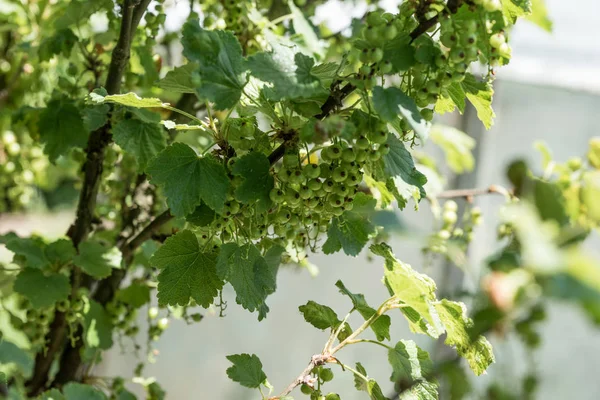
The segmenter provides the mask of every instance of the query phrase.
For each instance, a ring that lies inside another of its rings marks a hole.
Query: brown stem
[[[309,364],[293,382],[289,384],[287,388],[283,392],[277,396],[271,397],[267,400],[277,400],[285,396],[290,393],[293,389],[302,384],[306,382],[306,378],[310,376],[311,372],[314,368],[325,364],[331,362],[335,362],[335,358],[329,355],[324,354],[313,355]]]
[[[440,199],[465,198],[470,201],[473,197],[478,196],[490,194],[498,194],[506,196],[511,196],[511,193],[506,189],[500,186],[496,185],[492,185],[487,188],[481,189],[464,189],[450,190],[442,192],[435,196],[435,198]]]

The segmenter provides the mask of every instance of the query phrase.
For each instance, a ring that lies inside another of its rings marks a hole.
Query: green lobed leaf
[[[311,300],[307,302],[308,303],[299,307],[299,311],[302,313],[305,320],[307,322],[316,328],[323,330],[331,328],[336,329],[341,322],[334,310],[327,306],[319,304]]]
[[[115,143],[117,144],[127,152],[132,154],[135,158],[139,165],[141,170],[145,170],[150,160],[166,147],[167,142],[165,132],[161,126],[157,124],[144,122],[134,119],[119,121],[113,128],[112,132]]]
[[[34,362],[33,358],[29,352],[19,347],[15,344],[9,341],[0,338],[0,365],[5,366],[9,364],[14,364],[21,370],[24,376],[29,376],[34,366]]]
[[[384,48],[384,55],[383,59],[391,62],[392,66],[392,72],[399,72],[406,71],[415,64],[415,49],[411,44],[411,38],[406,34],[400,34],[390,41],[386,41]]]
[[[455,82],[445,89],[447,92],[447,97],[444,93],[439,99],[435,106],[435,112],[442,115],[448,112],[453,112],[457,107],[461,114],[464,113],[466,106],[466,94],[461,84]]]
[[[151,265],[161,269],[158,279],[158,300],[160,305],[188,305],[191,296],[199,305],[206,308],[211,305],[218,292],[223,286],[223,281],[217,276],[216,265],[217,255],[214,253],[201,251],[199,243],[194,233],[189,230],[183,230],[167,239],[163,245],[159,248],[150,260]]]
[[[248,244],[241,246],[234,243],[228,243],[221,246],[220,252],[217,261],[217,273],[220,278],[227,281],[232,285],[236,292],[236,302],[251,312],[257,310],[259,311],[259,320],[264,318],[268,309],[265,304],[266,298],[276,290],[276,276],[280,262],[268,264],[256,246],[252,244]]]
[[[246,62],[242,54],[242,49],[237,39],[230,31],[209,31],[202,28],[197,20],[192,20],[184,23],[182,43],[184,49],[183,53],[188,60],[196,63],[198,67],[195,71],[200,81],[196,88],[197,95],[214,103],[217,109],[225,109],[234,107],[239,100],[246,82]]]
[[[472,339],[469,330],[473,323],[466,315],[464,304],[445,300],[438,301],[435,294],[436,286],[434,281],[426,275],[416,272],[407,264],[403,263],[395,258],[389,246],[383,243],[371,246],[371,250],[374,254],[384,257],[386,266],[384,282],[392,295],[405,305],[401,310],[410,322],[412,331],[427,334],[435,338],[439,337],[445,330],[447,334],[446,344],[456,347],[458,354],[465,358],[476,375],[482,374],[495,359],[489,342],[482,335]]]
[[[94,131],[100,128],[105,125],[108,121],[108,114],[110,107],[104,103],[100,105],[92,106],[85,107],[82,112],[83,116],[84,124],[88,132]]]
[[[167,73],[165,77],[157,82],[155,86],[168,91],[178,93],[195,93],[195,86],[193,83],[193,73],[199,66],[191,62],[179,67],[176,67]]]
[[[166,124],[161,119],[161,114],[148,108],[143,108],[127,107],[127,111],[131,113],[134,118],[142,122],[150,124],[163,124],[166,128]]]
[[[135,46],[133,49],[137,55],[140,63],[144,70],[144,73],[140,75],[141,80],[140,85],[143,86],[151,86],[159,77],[157,66],[153,58],[154,52],[151,46],[143,45],[145,46]]]
[[[527,16],[531,14],[532,10],[532,4],[531,0],[502,0],[502,11],[504,16],[509,20],[511,24],[514,24],[518,18]]]
[[[61,29],[51,36],[47,36],[41,41],[38,53],[41,61],[48,61],[55,55],[62,54],[67,60],[70,56],[71,51],[74,45],[78,42],[79,38],[69,29]]]
[[[58,273],[46,274],[37,269],[29,268],[24,268],[18,275],[14,283],[14,290],[27,298],[31,303],[34,308],[47,308],[53,306],[56,302],[67,299],[71,290],[69,280],[67,276]]]
[[[71,240],[67,239],[58,239],[58,240],[47,245],[44,251],[47,258],[50,263],[53,267],[58,267],[63,266],[67,264],[72,261],[76,254],[76,251]]]
[[[440,125],[433,125],[430,135],[432,141],[442,148],[445,155],[447,164],[454,173],[460,174],[472,171],[475,165],[475,160],[472,151],[476,144],[475,140],[465,133],[453,127]]]
[[[16,237],[17,238],[9,239],[6,243],[6,248],[17,256],[23,257],[25,261],[25,266],[30,268],[43,269],[50,266],[50,261],[45,252],[46,245],[42,239],[37,237],[24,238]]]
[[[396,344],[394,348],[388,350],[388,360],[393,370],[390,380],[393,382],[401,382],[403,386],[411,385],[418,381],[427,380],[432,376],[433,370],[433,364],[428,353],[417,346],[415,342],[408,340],[401,340]]]
[[[115,297],[117,300],[134,308],[139,308],[150,302],[150,288],[148,285],[138,282],[133,282],[128,286],[118,290]]]
[[[526,16],[526,19],[540,27],[548,32],[552,32],[553,27],[553,23],[549,16],[548,10],[544,0],[531,0],[532,6],[532,11],[530,15]]]
[[[376,203],[374,198],[363,193],[358,193],[353,202],[354,206],[351,211],[346,211],[339,217],[334,218],[331,223],[327,232],[329,236],[323,246],[323,252],[326,254],[331,254],[343,249],[346,255],[357,256],[371,238],[376,232],[375,226],[369,221],[369,217],[373,214]]]
[[[41,394],[38,400],[65,400],[65,398],[61,392],[57,389],[51,389]]]
[[[92,300],[89,300],[89,305],[85,310],[83,326],[84,330],[84,339],[85,343],[88,348],[97,348],[105,350],[110,349],[113,345],[112,335],[113,325],[111,315],[98,303]]]
[[[191,213],[202,201],[215,211],[219,212],[223,209],[230,183],[224,167],[211,156],[199,157],[192,148],[182,143],[174,143],[167,147],[153,159],[147,168],[147,172],[151,175],[151,181],[159,186],[164,192],[172,214],[178,217],[183,217]]]
[[[373,90],[373,105],[375,110],[384,121],[389,122],[393,122],[399,114],[405,119],[414,131],[417,136],[421,138],[426,138],[429,131],[430,125],[427,121],[423,119],[413,99],[408,96],[398,88],[394,87],[384,88],[380,86],[376,86]]]
[[[294,54],[293,49],[280,44],[273,44],[274,51],[269,53],[263,52],[252,55],[248,60],[248,65],[250,70],[255,77],[265,82],[270,82],[272,86],[268,92],[268,97],[272,100],[276,101],[284,99],[303,99],[321,96],[326,94],[326,90],[322,86],[320,80],[311,73],[314,63],[313,59],[300,53]]]
[[[487,129],[489,129],[493,126],[495,114],[492,108],[492,102],[494,91],[490,83],[486,82],[480,82],[471,74],[467,74],[465,79],[462,83],[462,87],[465,93],[467,98],[475,108],[477,112],[477,116]]]
[[[470,367],[477,376],[483,374],[486,370],[495,360],[491,345],[485,337],[479,336],[473,340],[468,330],[472,325],[472,320],[466,316],[466,310],[464,304],[443,299],[435,305],[441,321],[445,326],[447,335],[445,343],[450,346],[454,346],[459,354],[466,359]]]
[[[74,257],[73,263],[89,275],[97,279],[101,279],[110,276],[113,268],[120,268],[122,256],[119,250],[113,247],[112,248],[104,245],[96,241],[85,241],[79,245],[79,254]]]
[[[335,78],[335,74],[339,71],[340,67],[339,63],[332,62],[328,62],[313,66],[311,70],[311,75],[321,80],[332,80]]]
[[[411,309],[401,308],[401,310],[409,320],[413,331],[424,333],[436,338],[443,332],[443,327],[437,317],[433,304],[437,299],[435,294],[436,286],[434,281],[429,277],[414,270],[411,266],[396,259],[393,254],[390,247],[383,243],[382,244],[372,245],[370,249],[373,253],[382,257],[385,259],[385,267],[384,282],[388,288],[391,294],[407,305]]]
[[[351,299],[353,306],[366,321],[373,316],[377,311],[369,306],[365,299],[363,294],[357,294],[350,292],[340,280],[337,280],[336,285],[340,290],[341,293],[347,296]],[[380,315],[370,326],[379,341],[387,340],[391,340],[389,329],[390,331],[391,319],[388,315]]]
[[[420,172],[416,169],[412,155],[410,153],[402,142],[395,135],[389,135],[387,143],[389,145],[390,149],[389,153],[383,157],[384,172],[390,177],[398,177],[405,183],[418,189],[421,198],[425,198],[426,194],[424,186],[427,182],[427,178]]]
[[[90,93],[89,98],[93,104],[105,104],[109,103],[136,108],[161,108],[169,105],[156,98],[143,98],[132,92],[124,94],[110,95],[103,95],[99,93],[101,92],[97,90]]]
[[[194,211],[190,214],[186,216],[186,221],[196,226],[201,227],[207,226],[211,224],[215,219],[217,215],[214,210],[213,210],[205,204],[201,203],[200,205],[196,207]]]
[[[73,382],[70,382],[64,386],[63,391],[65,400],[107,400],[106,395],[101,391],[92,386]]]
[[[250,355],[245,353],[243,354],[230,355],[226,357],[233,365],[228,368],[226,372],[229,378],[243,386],[251,388],[258,388],[268,379],[262,369],[262,364],[259,358],[255,354]]]
[[[92,2],[79,0],[73,0],[65,3],[66,7],[56,14],[59,17],[54,20],[54,27],[59,30],[75,25],[79,25],[83,20],[88,20],[91,15],[103,9],[109,10],[112,9],[113,5],[112,1],[108,0],[96,0]]]
[[[251,152],[238,159],[232,169],[232,174],[243,177],[243,182],[236,188],[235,195],[236,199],[245,204],[251,204],[256,202],[256,211],[260,213],[268,210],[272,203],[269,194],[274,187],[274,179],[270,172],[270,163],[267,157],[263,154],[256,152]]]
[[[54,163],[58,157],[67,153],[70,148],[77,147],[84,148],[87,143],[89,133],[78,108],[73,101],[65,99],[54,99],[49,102],[44,110],[40,114],[38,123],[41,141],[44,145],[44,151],[48,156],[51,162]]]
[[[356,371],[362,375],[354,374],[354,378],[355,388],[360,391],[363,391],[368,393],[371,400],[390,400],[384,396],[382,391],[378,383],[374,380],[369,378],[365,369],[360,362],[357,362],[356,367]],[[362,376],[367,377],[366,381]]]
[[[314,55],[318,56],[322,56],[324,50],[312,24],[305,16],[301,9],[297,7],[293,2],[288,2],[287,4],[290,9],[291,13],[293,27],[295,32],[300,35],[303,39],[301,43],[304,48]]]
[[[438,400],[438,394],[437,385],[431,382],[425,381],[418,381],[412,385],[409,389],[405,390],[399,395],[398,400]]]

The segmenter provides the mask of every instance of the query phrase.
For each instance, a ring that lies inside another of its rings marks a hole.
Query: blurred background
[[[494,127],[486,132],[470,108],[464,115],[445,116],[441,123],[456,126],[477,140],[474,151],[476,166],[473,172],[457,176],[447,175],[447,188],[484,188],[492,184],[506,185],[505,166],[520,157],[541,168],[541,156],[534,149],[535,140],[545,141],[559,162],[585,154],[589,138],[600,135],[596,119],[600,105],[600,37],[596,31],[600,20],[600,3],[596,0],[546,0],[554,32],[548,33],[525,21],[519,23],[512,35],[513,62],[498,72],[495,88],[494,108],[497,115]],[[234,295],[230,289],[224,295],[229,304],[223,319],[209,309],[200,323],[189,326],[175,319],[157,344],[157,363],[149,366],[145,374],[156,377],[171,399],[238,399],[255,398],[255,393],[229,380],[224,372],[230,365],[225,355],[239,353],[254,353],[259,356],[271,384],[279,391],[296,377],[313,355],[321,351],[327,335],[304,322],[297,307],[311,300],[328,305],[343,316],[350,308],[349,300],[338,293],[334,284],[340,277],[351,291],[364,293],[372,307],[384,300],[381,279],[383,268],[380,262],[370,262],[364,253],[355,258],[339,254],[332,256],[315,255],[310,258],[318,271],[317,279],[306,269],[281,268],[278,280],[278,291],[267,300],[271,309],[267,319],[259,323],[255,316],[235,305]],[[506,386],[525,369],[534,366],[542,379],[537,398],[555,400],[567,399],[596,400],[600,391],[600,381],[595,376],[600,367],[600,334],[577,308],[551,302],[548,321],[543,326],[541,347],[532,360],[512,337],[491,337],[497,360],[485,376],[473,381],[476,386],[496,381]],[[441,292],[451,292],[474,286],[483,257],[492,253],[496,242],[496,215],[503,197],[481,196],[474,202],[483,209],[485,221],[477,230],[464,271],[443,263],[432,263],[424,271],[436,279]],[[0,216],[0,232],[15,231],[20,234],[38,232],[51,237],[62,236],[73,219],[72,209],[54,213]],[[347,347],[340,355],[346,365],[361,360],[369,373],[383,384],[384,393],[392,395],[393,387],[384,349],[356,346]],[[346,30],[353,16],[364,14],[364,8],[355,2],[332,0],[317,9],[316,21],[326,21],[333,31]],[[131,376],[137,359],[128,351],[115,346],[113,352],[107,355],[98,374]],[[434,228],[428,201],[422,201],[417,212],[411,204],[398,215],[406,227],[426,235]],[[414,234],[409,237],[399,234],[390,242],[397,257],[423,271],[424,258]],[[429,338],[412,335],[398,317],[392,325],[392,340],[412,339],[438,359],[448,351]],[[365,395],[354,390],[350,373],[339,375],[330,387],[345,399],[362,399]],[[173,1],[166,26],[176,32],[189,11],[189,2]],[[444,156],[438,147],[430,143],[421,149],[443,162]],[[587,243],[591,248],[600,249],[600,240],[596,237]],[[398,2],[389,0],[380,4],[393,11]],[[132,346],[129,339],[123,339],[122,348],[129,351]],[[0,248],[0,260],[9,258],[8,252]]]

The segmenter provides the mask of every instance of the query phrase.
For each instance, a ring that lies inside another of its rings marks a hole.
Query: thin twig
[[[501,186],[496,185],[492,185],[487,188],[481,189],[462,189],[450,190],[442,192],[435,196],[435,198],[440,199],[464,198],[469,200],[476,196],[491,194],[497,194],[502,195],[506,197],[512,197],[511,192],[505,188]]]

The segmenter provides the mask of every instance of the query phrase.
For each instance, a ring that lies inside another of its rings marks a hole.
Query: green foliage
[[[251,388],[257,388],[266,382],[267,377],[266,376],[262,369],[262,364],[260,360],[256,355],[242,354],[230,355],[226,357],[233,365],[227,369],[227,375],[234,381],[239,383],[244,386]]]
[[[64,275],[57,273],[46,274],[37,269],[29,268],[24,268],[18,275],[14,283],[14,290],[29,300],[34,308],[45,308],[53,306],[57,302],[68,298],[70,291],[69,279]]]
[[[140,170],[145,170],[150,160],[166,147],[166,139],[164,131],[160,125],[132,119],[122,121],[115,125],[112,132],[115,143],[122,147],[127,152],[133,154],[139,164]]]
[[[205,307],[209,306],[224,284],[217,274],[217,254],[211,250],[205,251],[201,247],[194,233],[188,230],[184,230],[169,238],[151,258],[150,263],[161,270],[158,279],[158,298],[159,304],[182,305],[187,305],[191,297],[199,304]]]
[[[73,264],[83,270],[89,275],[99,279],[110,276],[112,268],[120,268],[121,260],[121,254],[115,249],[111,249],[100,243],[91,241],[82,243],[79,247],[79,254],[73,258]]]
[[[217,212],[223,209],[230,184],[223,166],[210,156],[199,157],[191,147],[181,143],[174,143],[166,148],[153,159],[147,169],[152,181],[163,189],[167,198],[167,202],[173,215],[182,217],[191,213],[202,201]]]
[[[191,61],[197,63],[198,68],[194,71],[200,82],[196,86],[196,91],[201,97],[215,103],[216,109],[226,109],[235,106],[239,100],[245,84],[245,66],[246,62],[242,55],[242,49],[238,41],[232,33],[223,31],[209,31],[201,28],[198,21],[190,21],[184,24],[182,42],[184,49],[183,54]]]
[[[443,170],[421,148],[429,139],[442,148],[452,173],[473,171],[475,141],[457,129],[431,124],[435,113],[463,112],[472,105],[486,129],[493,125],[493,71],[511,61],[510,29],[519,18],[527,18],[545,29],[551,28],[543,1],[402,2],[395,14],[376,9],[355,20],[350,35],[328,33],[328,27],[312,25],[315,2],[283,2],[266,13],[264,1],[201,1],[202,25],[195,10],[180,30],[164,30],[171,2],[108,1],[26,2],[0,15],[4,29],[0,38],[0,213],[72,206],[76,200],[75,220],[64,237],[53,241],[9,233],[0,237],[13,260],[0,268],[0,328],[0,360],[11,398],[25,398],[25,392],[42,399],[135,399],[122,378],[90,376],[106,351],[129,338],[141,361],[133,370],[134,382],[143,385],[149,399],[164,399],[166,394],[156,380],[145,376],[144,366],[155,359],[154,345],[175,317],[196,324],[206,318],[198,308],[209,308],[224,317],[230,283],[238,305],[264,319],[268,313],[267,298],[276,291],[279,268],[316,269],[308,253],[363,255],[383,266],[383,281],[390,297],[376,306],[338,280],[335,287],[351,301],[344,314],[311,300],[298,308],[306,322],[328,335],[300,377],[275,398],[290,400],[296,386],[313,399],[337,400],[341,396],[326,389],[336,365],[354,376],[355,388],[373,400],[388,398],[360,361],[355,368],[344,364],[344,349],[359,343],[386,350],[397,399],[434,400],[447,391],[453,400],[467,397],[471,388],[458,360],[463,359],[477,376],[484,373],[495,359],[485,335],[509,329],[531,350],[541,344],[537,326],[544,318],[543,300],[551,298],[574,302],[597,324],[600,319],[600,275],[595,258],[582,249],[581,242],[600,225],[600,144],[592,139],[586,161],[574,158],[561,165],[544,149],[543,177],[536,176],[524,162],[515,162],[507,171],[511,188],[490,187],[488,192],[506,196],[498,232],[502,248],[488,259],[482,286],[476,289],[470,313],[462,302],[438,298],[436,282],[397,258],[386,243],[402,226],[428,257],[440,257],[461,267],[482,214],[470,204],[461,215],[451,192],[437,198],[444,186]],[[272,389],[256,354],[229,355],[228,377],[246,387],[271,395]],[[412,341],[392,337],[391,320],[433,338],[444,337],[460,358],[435,363]],[[404,210],[409,200],[429,200],[437,231],[429,235],[400,223],[397,208]],[[509,396],[531,399],[538,380],[529,374]],[[100,33],[90,22],[102,14],[108,19],[108,30]],[[180,45],[185,59],[179,66],[171,65]],[[482,63],[488,75],[476,75],[470,65]],[[488,388],[490,395],[506,395],[495,386]],[[143,333],[145,345],[136,342]]]
[[[47,107],[40,113],[39,120],[39,125],[40,139],[44,146],[44,152],[48,155],[50,162],[55,162],[58,157],[65,154],[70,148],[75,147],[84,148],[87,142],[88,132],[85,128],[84,120],[79,109],[73,101],[69,99],[54,99],[48,103]]]

